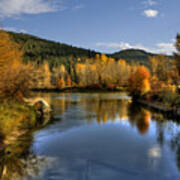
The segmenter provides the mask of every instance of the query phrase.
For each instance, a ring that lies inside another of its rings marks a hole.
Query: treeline
[[[51,71],[49,66],[47,62],[44,62],[39,68],[38,66],[37,71],[39,75],[41,71],[43,76],[41,80],[39,80],[39,83],[37,88],[48,89],[62,89],[71,87],[102,88],[109,88],[113,89],[118,86],[127,86],[128,73],[129,74],[130,74],[134,67],[132,69],[131,65],[127,64],[125,60],[120,60],[116,61],[112,58],[110,58],[103,54],[101,55],[97,54],[94,58],[87,58],[86,60],[79,58],[76,59],[76,62],[70,64],[70,68],[68,70],[62,63],[62,65],[55,67]]]

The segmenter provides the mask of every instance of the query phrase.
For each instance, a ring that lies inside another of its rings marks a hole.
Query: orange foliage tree
[[[143,95],[150,91],[150,84],[149,80],[150,76],[149,70],[144,66],[139,66],[135,72],[130,75],[129,80],[129,89],[132,95],[142,96]]]

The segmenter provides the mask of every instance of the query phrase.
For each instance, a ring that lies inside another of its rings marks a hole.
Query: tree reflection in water
[[[105,100],[98,97],[99,98],[86,99],[82,99],[80,103],[81,106],[87,111],[92,113],[96,115],[96,119],[97,123],[102,124],[100,123],[114,122],[118,120],[116,119],[123,120],[127,120],[128,116],[128,111],[129,101],[125,100],[106,99]],[[88,120],[92,120],[94,118],[93,115],[91,119]]]
[[[132,105],[130,100],[124,99],[119,100],[115,99],[102,99],[99,97],[100,98],[83,99],[80,101],[80,105],[87,111],[95,114],[97,123],[101,124],[104,123],[111,122],[124,121],[128,121],[132,126],[136,126],[140,134],[142,134],[142,135],[147,133],[150,125],[150,120],[151,116],[150,111],[147,110],[139,106],[133,104]],[[93,115],[92,118],[88,120],[90,121],[93,119]]]
[[[4,180],[8,180],[12,179],[14,180],[18,179],[19,180],[24,179],[24,177],[31,177],[40,176],[43,170],[48,164],[50,160],[50,159],[46,157],[36,156],[30,149],[33,142],[33,133],[37,130],[43,127],[42,125],[37,125],[36,128],[30,130],[24,130],[21,126],[21,129],[19,125],[17,122],[17,127],[12,128],[12,126],[4,126],[2,127],[7,130],[3,130],[1,127],[0,144],[0,179]],[[9,127],[12,129],[8,130]],[[4,133],[7,132],[9,133]]]
[[[155,133],[157,139],[158,147],[163,148],[163,144],[164,145],[168,143],[168,148],[171,143],[171,147],[176,154],[177,166],[180,171],[180,133],[174,133],[178,126],[175,125],[174,131],[171,126],[176,122],[170,123],[170,119],[165,117],[162,113],[158,113],[147,109],[137,104],[132,103],[130,99],[122,97],[123,98],[117,98],[113,96],[116,93],[108,94],[99,93],[90,94],[86,93],[84,94],[80,93],[80,94],[63,93],[57,96],[59,97],[51,103],[55,108],[58,114],[64,114],[68,111],[71,110],[72,106],[76,106],[84,115],[82,119],[88,121],[88,123],[94,123],[95,120],[98,124],[117,123],[124,123],[129,124],[133,127],[136,127],[140,135],[147,135],[150,129],[150,128],[156,131]]]
[[[129,118],[128,118],[130,123],[131,123],[132,126],[136,125],[137,128],[140,134],[143,135],[147,133],[149,129],[150,125],[151,114],[149,110],[142,108],[142,107],[132,103],[130,106],[129,111]]]

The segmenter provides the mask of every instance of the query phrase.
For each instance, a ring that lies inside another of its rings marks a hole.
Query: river
[[[14,177],[13,180],[17,179],[38,180],[120,180],[118,179],[135,180],[150,180],[154,179],[163,180],[176,180],[180,179],[180,124],[172,119],[166,118],[163,114],[151,111],[142,106],[132,103],[131,98],[124,93],[44,93],[38,95],[45,99],[51,106],[53,110],[52,121],[46,126],[12,140],[6,154],[8,160],[1,161],[2,177]]]

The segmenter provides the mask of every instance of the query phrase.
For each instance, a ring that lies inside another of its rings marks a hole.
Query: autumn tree
[[[44,88],[48,89],[52,87],[51,78],[52,74],[50,70],[49,63],[47,61],[43,61],[45,62],[39,67],[38,72],[40,75],[41,73],[41,78],[39,80],[38,84],[38,88],[42,89]]]
[[[60,77],[57,83],[57,87],[60,89],[64,89],[65,87],[65,81],[63,77]]]
[[[10,97],[20,99],[22,100],[25,95],[26,95],[28,91],[32,86],[32,84],[36,81],[36,77],[34,75],[34,69],[32,65],[26,65],[22,63],[22,57],[23,53],[19,48],[19,47],[15,42],[11,40],[11,38],[5,31],[1,30],[0,31],[0,96],[3,97]]]
[[[80,86],[85,86],[86,84],[86,79],[85,75],[86,71],[85,72],[86,67],[85,64],[80,63],[76,64],[75,70],[76,68],[77,81]]]
[[[100,54],[102,55],[97,54],[95,59],[96,69],[96,70],[98,74],[98,81],[100,82],[97,82],[101,85],[104,83],[103,78],[104,72],[106,68],[106,63],[107,65],[108,57],[104,54]]]
[[[116,74],[116,79],[118,87],[119,86],[126,86],[128,81],[128,78],[132,70],[132,66],[131,66],[128,64],[127,64],[125,60],[121,59],[120,58],[117,62],[117,63],[114,70]]]
[[[160,81],[167,81],[169,77],[168,75],[168,71],[173,69],[173,60],[171,60],[167,57],[163,55],[158,55],[160,56],[155,56],[150,58],[149,64],[152,75],[152,76],[156,76]]]
[[[139,96],[141,96],[145,94],[150,91],[150,84],[149,80],[150,76],[149,70],[144,66],[139,66],[136,72],[132,73],[129,78],[129,91],[130,91],[132,95]]]
[[[68,74],[66,70],[65,65],[61,64],[60,66],[54,67],[52,72],[51,73],[51,82],[55,87],[58,83],[59,79],[63,78],[63,79],[67,78],[65,77],[69,75]]]

